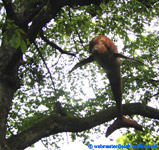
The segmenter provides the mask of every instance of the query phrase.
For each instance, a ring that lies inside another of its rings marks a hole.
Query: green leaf
[[[26,52],[27,48],[27,46],[24,40],[21,40],[20,47],[23,54]]]

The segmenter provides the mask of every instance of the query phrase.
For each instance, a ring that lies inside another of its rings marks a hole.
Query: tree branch
[[[7,142],[11,148],[15,148],[15,147],[19,150],[23,149],[33,144],[42,138],[50,135],[55,134],[62,132],[79,132],[90,129],[96,126],[104,123],[109,121],[113,119],[117,116],[117,111],[115,106],[105,110],[103,110],[89,117],[78,118],[76,117],[65,117],[61,116],[56,113],[51,114],[51,115],[44,118],[40,121],[36,123],[31,127],[22,132],[15,136],[13,136],[7,140]],[[124,115],[139,115],[141,116],[159,120],[159,110],[156,109],[145,105],[140,103],[132,103],[128,104],[124,104],[123,107],[123,111]]]
[[[46,24],[47,23],[53,18],[56,16],[57,12],[52,13],[51,10],[50,6],[46,5],[45,5],[37,15],[33,18],[32,23],[30,27],[30,28],[27,33],[27,37],[30,41],[32,43],[34,42],[36,37],[37,37],[37,34],[41,31],[42,27],[44,27]]]
[[[54,83],[52,75],[48,67],[46,62],[45,62],[44,58],[41,53],[39,48],[38,47],[34,41],[34,44],[40,56],[40,57],[42,60],[50,76],[51,81],[53,86],[53,88],[56,94],[56,92],[55,83]]]
[[[7,17],[10,19],[16,20],[17,18],[17,17],[13,9],[12,2],[11,0],[2,0],[7,14]]]
[[[84,6],[93,4],[98,5],[100,5],[100,3],[104,2],[105,4],[109,2],[111,0],[79,0],[81,1],[77,0],[68,0],[68,5],[73,6],[79,6],[77,5]]]
[[[50,41],[44,36],[43,32],[40,32],[40,35],[42,39],[43,40],[49,45],[54,48],[59,50],[61,53],[61,54],[65,54],[73,56],[77,55],[76,54],[66,51],[65,51],[60,47],[54,43]]]
[[[137,0],[140,2],[148,8],[152,8],[152,7],[155,3],[159,2],[158,0],[152,0],[154,1],[150,0],[145,0],[147,1],[143,0]]]
[[[51,1],[50,1],[44,6],[43,7],[39,13],[33,18],[32,23],[29,30],[28,29],[27,37],[30,41],[32,43],[35,39],[37,36],[37,35],[46,24],[47,23],[53,18],[55,18],[57,14],[61,9],[63,7],[67,5],[72,6],[85,6],[93,4],[98,5],[102,2],[104,1],[102,0],[64,0],[66,1],[60,0],[53,0]],[[105,0],[105,4],[106,3],[111,0]]]
[[[45,1],[40,3],[39,1],[39,6],[34,8],[34,9],[26,11],[25,10],[24,16],[25,14],[24,18],[24,22],[25,22],[29,23],[31,20],[32,22],[32,20],[42,9],[47,3],[47,0]]]

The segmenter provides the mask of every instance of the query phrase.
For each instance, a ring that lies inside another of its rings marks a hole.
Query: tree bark
[[[78,118],[76,117],[63,117],[56,113],[54,113],[49,116],[44,117],[42,120],[36,123],[31,127],[20,133],[15,136],[10,137],[7,141],[7,143],[11,149],[14,148],[18,150],[20,150],[24,149],[38,141],[42,138],[45,137],[55,134],[63,132],[79,132],[87,130],[104,123],[110,121],[116,117],[117,117],[117,111],[115,106],[112,107],[108,109],[104,110],[103,110],[89,117]],[[128,104],[124,104],[123,107],[123,111],[124,115],[138,115],[150,118],[159,120],[159,110],[156,109],[145,105],[140,103],[132,103]]]
[[[19,53],[18,55],[17,50],[14,49],[7,45],[5,45],[2,41],[2,45],[0,49],[0,150],[1,148],[4,150],[4,145],[6,150],[7,149],[5,143],[6,133],[6,129],[7,119],[9,112],[11,108],[11,104],[13,99],[13,96],[15,92],[18,88],[20,84],[18,77],[18,69],[20,65],[21,55],[21,53],[18,49]]]

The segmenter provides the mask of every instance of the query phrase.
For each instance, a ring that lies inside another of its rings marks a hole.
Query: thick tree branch
[[[32,21],[32,26],[31,24],[29,31],[28,29],[27,37],[30,41],[32,43],[35,39],[37,36],[37,35],[46,24],[47,23],[52,19],[56,17],[57,13],[61,10],[61,8],[67,5],[72,6],[84,6],[93,4],[98,5],[102,2],[104,1],[102,0],[64,0],[66,1],[60,0],[53,0],[51,1],[50,1],[44,6],[43,7],[39,13],[34,17]],[[106,3],[110,0],[105,0],[105,4]]]
[[[39,140],[44,137],[48,136],[52,134],[56,134],[62,132],[79,132],[90,129],[96,126],[104,123],[109,121],[113,119],[117,116],[117,112],[116,107],[112,107],[110,108],[96,113],[96,114],[89,117],[80,118],[74,117],[64,117],[59,115],[55,113],[48,116],[43,119],[35,124],[30,128],[15,136],[8,139],[7,142],[10,146],[11,148],[15,148],[19,150],[23,149],[31,145]],[[156,109],[145,105],[140,103],[132,103],[128,104],[124,104],[123,107],[123,111],[124,115],[139,115],[141,116],[159,120],[159,110]]]
[[[27,33],[27,36],[26,36],[30,41],[32,43],[34,42],[36,37],[37,37],[38,32],[43,28],[41,27],[44,27],[46,23],[48,23],[53,17],[49,14],[51,14],[50,9],[49,11],[47,7],[46,10],[41,10],[43,11],[39,12],[39,14],[33,19],[32,24],[30,27],[30,28]]]
[[[3,0],[3,4],[6,10],[7,16],[10,20],[11,19],[16,20],[17,18],[17,17],[13,9],[12,2],[11,0]]]
[[[24,22],[25,22],[29,23],[31,20],[32,22],[32,20],[41,10],[47,3],[47,1],[42,2],[44,3],[37,4],[40,6],[33,8],[35,9],[30,10],[26,10],[24,14]]]

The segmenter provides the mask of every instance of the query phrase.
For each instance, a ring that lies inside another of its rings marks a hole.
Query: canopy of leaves
[[[158,86],[159,82],[159,31],[157,27],[159,22],[159,15],[158,2],[151,7],[148,7],[141,2],[134,0],[118,0],[114,1],[110,1],[106,4],[85,6],[66,6],[61,9],[55,18],[50,21],[42,30],[38,35],[34,44],[29,45],[26,52],[26,44],[21,39],[23,32],[15,26],[9,28],[14,37],[8,37],[5,42],[10,42],[13,47],[20,47],[24,54],[23,58],[24,62],[19,71],[19,76],[22,83],[21,88],[16,92],[11,111],[8,120],[8,137],[12,135],[23,131],[34,123],[39,121],[44,116],[46,116],[52,112],[57,102],[61,103],[68,116],[75,116],[80,117],[89,116],[101,110],[109,107],[115,105],[106,75],[100,67],[95,62],[78,69],[71,74],[68,73],[77,62],[89,56],[88,43],[95,36],[101,34],[106,35],[113,40],[118,48],[119,52],[142,61],[146,65],[140,65],[126,60],[122,60],[122,71],[123,93],[123,103],[140,102],[158,108],[159,92]],[[141,123],[146,128],[149,126],[148,135],[159,129],[155,126],[159,125],[158,121],[140,117],[136,117],[135,120]],[[80,133],[71,133],[70,135],[73,141],[78,137],[83,138],[83,143],[87,144],[91,140],[88,139],[90,131],[84,131]],[[5,19],[5,12],[1,5],[1,18],[0,25],[1,27]],[[29,11],[31,8],[33,1],[25,1],[24,7]],[[104,133],[105,129],[99,127],[91,131],[92,133],[97,132]],[[52,136],[51,142],[55,143],[55,139],[60,138],[60,134]],[[14,0],[17,11],[20,4],[19,0]],[[134,138],[140,134],[137,131],[136,136],[132,136],[135,143],[138,139]],[[44,143],[47,145],[50,139],[43,139]],[[17,43],[12,39],[16,37]]]

